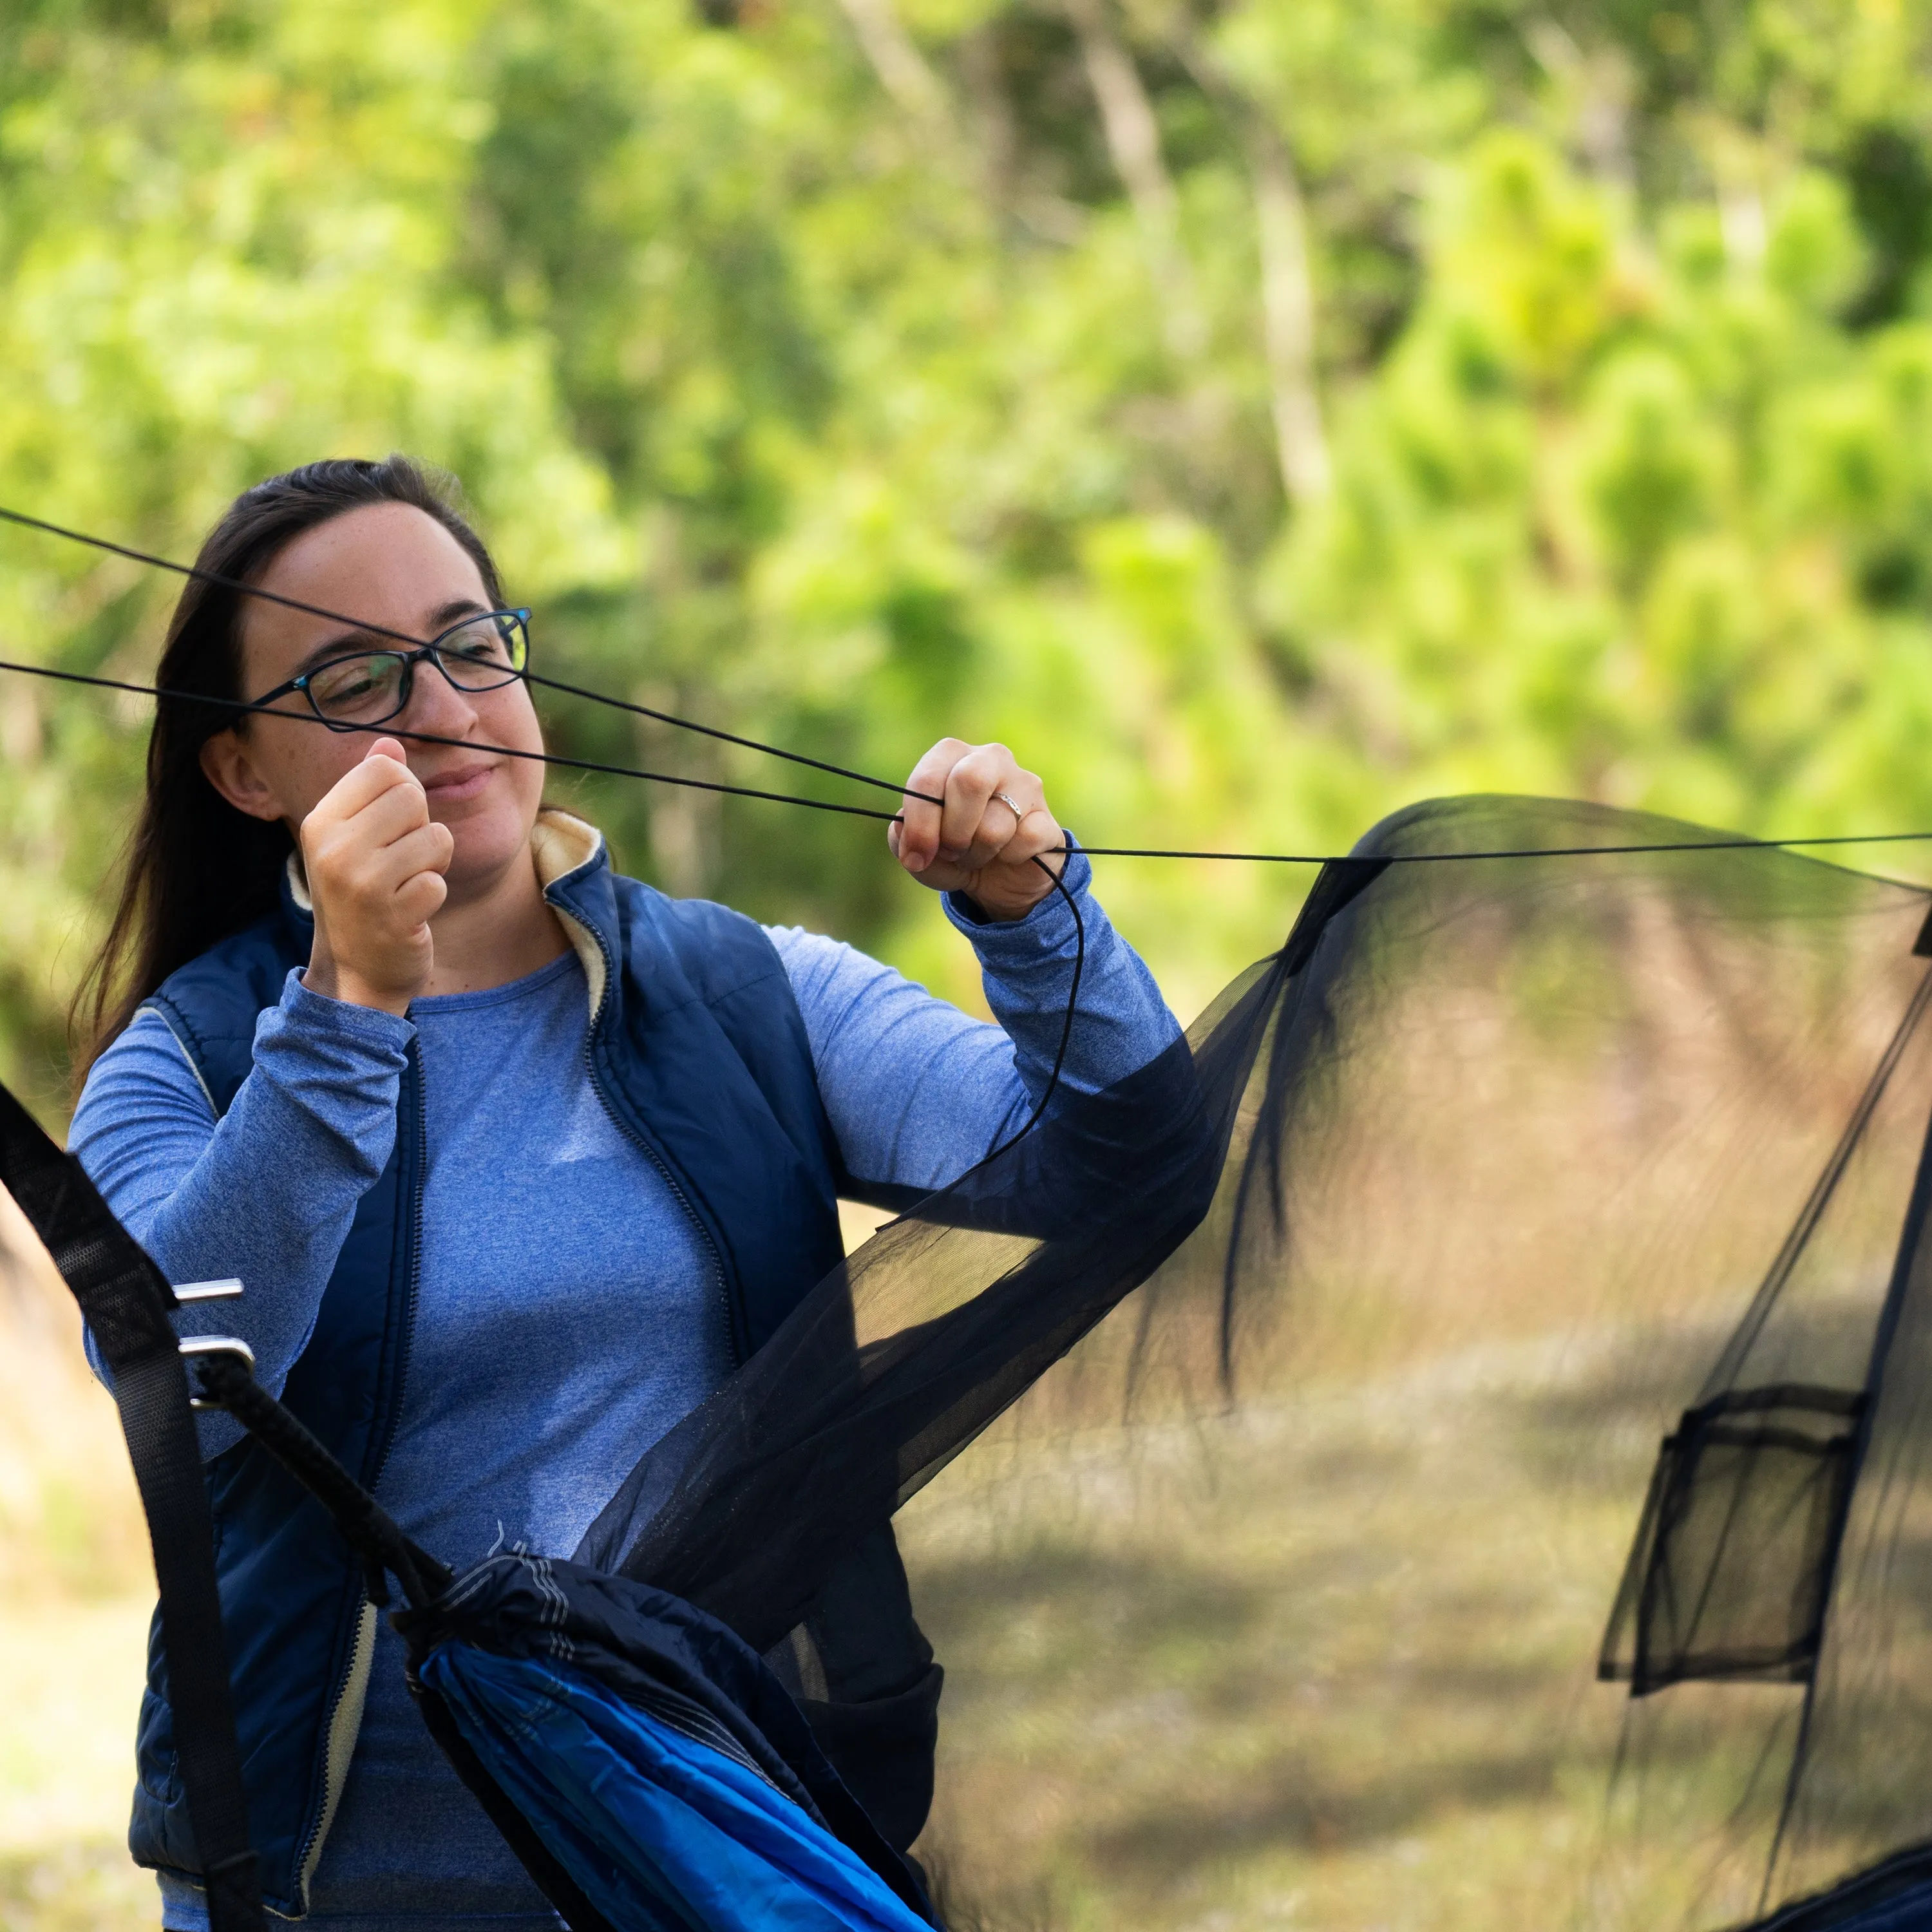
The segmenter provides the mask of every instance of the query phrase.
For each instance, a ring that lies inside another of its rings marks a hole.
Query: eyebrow
[[[292,676],[299,677],[339,657],[360,652],[406,648],[394,639],[356,628],[340,632],[316,645],[299,661]],[[465,616],[484,614],[488,608],[475,599],[465,598],[448,602],[428,613],[428,627],[433,638]]]

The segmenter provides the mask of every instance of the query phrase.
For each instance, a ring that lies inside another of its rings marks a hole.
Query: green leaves
[[[1932,823],[1921,748],[1932,694],[1932,324],[1921,320],[1932,230],[1925,0],[1758,0],[1720,18],[1643,8],[1544,13],[1443,0],[1238,0],[1208,26],[1163,0],[1106,0],[1099,18],[988,0],[545,0],[282,7],[238,0],[217,7],[26,6],[0,24],[0,497],[184,555],[235,490],[315,455],[405,447],[458,472],[535,625],[539,667],[895,776],[940,734],[1004,737],[1045,776],[1057,809],[1094,842],[1333,847],[1415,796],[1472,786],[1582,792],[1769,831]],[[56,1077],[60,1001],[100,922],[101,874],[138,783],[142,718],[94,698],[0,688],[0,826],[20,916],[0,940],[0,1064]],[[592,780],[559,780],[635,869],[761,913],[833,926],[970,996],[958,953],[862,826]],[[10,652],[139,673],[153,663],[170,587],[16,533],[0,535],[0,640]],[[1107,897],[1178,986],[1207,986],[1279,933],[1300,876],[1118,863]],[[549,720],[560,749],[758,782],[775,776],[753,758],[566,703]],[[1118,44],[1110,134],[1091,56]]]

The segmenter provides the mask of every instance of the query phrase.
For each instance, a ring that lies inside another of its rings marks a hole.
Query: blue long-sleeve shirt
[[[422,1063],[428,1140],[416,1329],[398,1429],[376,1492],[409,1534],[460,1566],[502,1539],[567,1554],[643,1451],[730,1373],[730,1345],[698,1234],[652,1163],[610,1120],[586,1073],[587,986],[574,953],[506,987],[417,1000],[406,1018],[321,998],[291,974],[280,1001],[258,1022],[253,1070],[220,1119],[159,1015],[140,1016],[92,1071],[73,1124],[72,1146],[113,1210],[176,1282],[237,1276],[248,1286],[219,1323],[250,1343],[262,1383],[278,1391],[306,1342],[357,1202],[388,1160],[406,1050],[413,1036]],[[982,925],[949,898],[948,914],[976,946],[996,1026],[976,1022],[850,946],[794,928],[770,930],[803,1016],[819,1088],[848,1170],[864,1179],[926,1188],[952,1180],[1024,1121],[1043,1090],[1058,1046],[1075,951],[1072,915],[1055,894],[1018,922]],[[548,1908],[428,1738],[404,1688],[400,1641],[382,1624],[351,1769],[310,1884],[311,1910],[336,1932],[478,1932],[481,1918],[551,1918]],[[1087,861],[1076,855],[1066,877],[1087,928],[1087,963],[1062,1082],[1096,1091],[1153,1059],[1178,1031],[1150,976],[1089,896]],[[207,1923],[198,1891],[164,1878],[164,1924],[197,1932]],[[208,1454],[235,1440],[233,1424],[204,1418]]]

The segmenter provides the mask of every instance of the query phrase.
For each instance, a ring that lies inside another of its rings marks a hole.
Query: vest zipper
[[[586,1074],[606,1112],[622,1134],[646,1156],[698,1234],[710,1258],[715,1297],[730,1358],[734,1367],[740,1365],[741,1359],[722,1258],[715,1240],[667,1162],[623,1118],[621,1110],[612,1105],[598,1079],[588,1032],[584,1053]]]
[[[343,1792],[359,1730],[377,1631],[376,1606],[364,1596],[347,1666],[331,1698],[325,1730],[324,1800],[304,1842],[297,1869],[301,1916],[308,1915],[310,1885]],[[386,1462],[400,1410],[414,1326],[423,1238],[422,1209],[427,1168],[427,1119],[418,1046],[412,1039],[407,1050],[415,1088],[417,1149],[410,1202],[411,1226],[403,1315],[388,1424],[364,1486],[373,1493]]]
[[[604,962],[604,986],[596,1009],[591,1013],[583,1049],[586,1076],[605,1112],[622,1136],[646,1156],[699,1236],[710,1262],[715,1297],[729,1358],[734,1368],[742,1363],[723,1262],[716,1241],[665,1159],[625,1118],[622,1109],[614,1105],[598,1078],[593,1048],[595,1035],[610,998],[615,968],[609,949],[596,929],[551,901],[552,910],[590,937]]]
[[[365,1596],[360,1610],[347,1669],[330,1705],[326,1729],[325,1784],[322,1806],[306,1844],[298,1869],[298,1885],[303,1916],[308,1911],[310,1886],[340,1798],[359,1731],[377,1635],[377,1608]]]

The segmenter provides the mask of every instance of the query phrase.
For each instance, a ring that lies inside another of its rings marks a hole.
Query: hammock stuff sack
[[[1932,1924],[1932,998],[1928,892],[1658,819],[1564,802],[1474,798],[1413,808],[1320,872],[1283,948],[1239,977],[1169,1054],[1105,1094],[1059,1094],[1033,1132],[883,1229],[819,1286],[768,1345],[645,1455],[569,1559],[512,1551],[454,1576],[414,1545],[219,1346],[188,1357],[196,1386],[303,1480],[400,1609],[423,1714],[460,1772],[572,1927],[1274,1925],[1895,1931]],[[218,1932],[254,1918],[199,1481],[169,1292],[69,1161],[7,1108],[0,1171],[76,1292],[110,1366],[154,1535],[170,1673],[198,1687],[182,1760]],[[838,1566],[890,1533],[946,1678],[922,1885],[831,1768],[842,1732],[868,1714],[826,1696]]]

